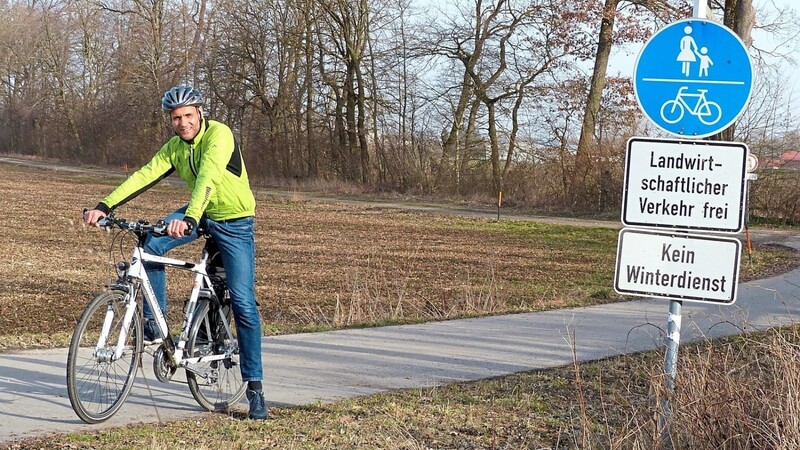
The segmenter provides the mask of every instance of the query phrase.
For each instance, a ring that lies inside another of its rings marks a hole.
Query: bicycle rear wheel
[[[136,313],[131,324],[123,324],[125,309],[125,293],[118,290],[112,290],[100,294],[91,301],[82,314],[77,323],[72,336],[67,361],[67,386],[70,402],[75,412],[84,422],[92,424],[107,420],[117,412],[129,394],[134,382],[142,351],[142,325]],[[121,357],[117,359],[112,357],[121,331],[125,325],[129,325]],[[101,349],[97,347],[101,331],[105,326],[108,331],[105,344]]]
[[[229,354],[227,358],[221,360],[193,363],[187,371],[187,379],[190,391],[200,406],[212,412],[226,412],[240,400],[245,392],[246,386],[241,377],[238,344],[235,327],[229,305],[217,306],[206,300],[201,300],[196,309],[196,315],[189,333],[187,348],[187,358],[224,354]],[[227,323],[230,333],[226,330],[225,323]]]

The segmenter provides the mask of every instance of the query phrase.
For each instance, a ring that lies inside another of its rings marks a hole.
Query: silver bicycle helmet
[[[162,109],[166,111],[171,111],[179,107],[186,106],[202,106],[204,99],[203,95],[196,89],[190,85],[178,85],[165,92],[161,100]]]

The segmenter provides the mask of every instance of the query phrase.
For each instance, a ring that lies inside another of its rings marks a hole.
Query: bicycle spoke
[[[127,397],[133,384],[141,355],[141,325],[136,317],[126,336],[126,345],[119,359],[113,360],[114,349],[123,326],[125,294],[116,290],[98,296],[89,304],[76,325],[69,351],[67,370],[67,384],[70,401],[77,415],[87,423],[96,423],[106,420],[116,412]],[[95,349],[102,330],[106,330],[109,334],[105,338],[106,346],[100,349]]]
[[[231,319],[230,309],[218,307],[212,308],[209,300],[198,304],[198,313],[191,331],[187,348],[190,357],[196,357],[212,355],[228,355],[225,359],[192,364],[192,371],[187,371],[187,377],[191,393],[201,406],[208,410],[222,412],[227,411],[244,396],[246,384],[242,381],[238,359],[238,350],[235,335],[227,335],[223,321],[229,321],[230,332],[235,332]]]

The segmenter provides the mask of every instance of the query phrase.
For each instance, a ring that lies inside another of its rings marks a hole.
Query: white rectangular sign
[[[734,304],[740,267],[741,243],[738,239],[626,228],[619,232],[614,289],[619,293],[643,296],[706,302],[718,304]]]
[[[748,149],[746,145],[741,143],[694,140],[687,141],[663,139],[631,138],[627,147],[623,198],[622,223],[629,226],[659,227],[737,233],[742,230],[744,221],[745,178]]]

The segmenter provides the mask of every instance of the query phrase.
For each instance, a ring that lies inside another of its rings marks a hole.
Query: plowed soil
[[[320,328],[446,319],[466,316],[547,309],[625,300],[612,291],[617,229],[581,228],[560,225],[457,217],[445,214],[407,211],[307,200],[301,194],[282,198],[257,193],[257,298],[267,334]],[[62,171],[0,165],[0,230],[4,231],[0,244],[0,348],[66,345],[76,320],[89,299],[115,278],[113,263],[129,256],[134,240],[82,224],[82,210],[103,198],[120,180]],[[186,188],[180,183],[162,183],[116,211],[121,218],[156,220],[182,205],[189,198]],[[177,328],[191,281],[186,274],[170,272],[169,321]],[[771,249],[762,254],[777,256],[743,271],[743,278],[761,276],[794,267],[798,258],[782,249]],[[176,249],[170,256],[191,260],[199,255],[199,242]]]

